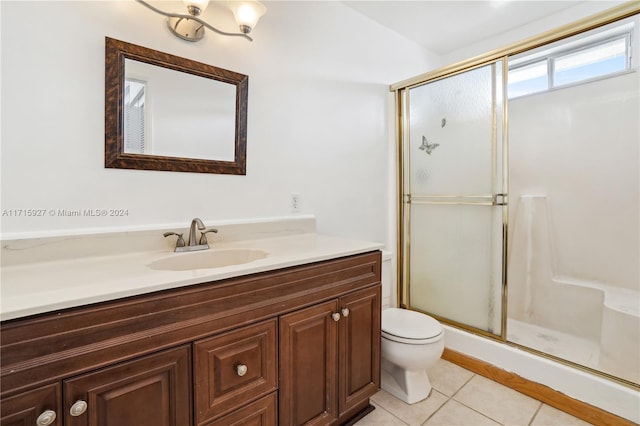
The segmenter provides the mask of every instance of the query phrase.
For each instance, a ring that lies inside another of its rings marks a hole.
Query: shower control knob
[[[343,316],[346,317],[348,317],[350,312],[348,308],[343,308],[341,311]]]
[[[48,426],[52,424],[55,420],[57,416],[56,415],[55,411],[51,410],[46,410],[40,414],[36,420],[36,425],[39,426]]]
[[[76,417],[81,415],[86,411],[87,407],[87,403],[82,400],[78,400],[71,406],[70,411],[70,415]]]
[[[340,320],[340,313],[336,313],[338,312],[331,314],[332,319],[336,322]]]

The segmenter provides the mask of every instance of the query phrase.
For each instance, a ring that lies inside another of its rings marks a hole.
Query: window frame
[[[634,47],[633,40],[636,29],[636,21],[622,23],[618,28],[603,32],[604,36],[597,34],[585,37],[586,41],[576,40],[565,42],[561,45],[553,47],[542,52],[534,53],[524,57],[516,59],[516,63],[508,67],[507,80],[507,95],[509,99],[517,99],[523,97],[547,92],[600,80],[621,75],[635,71],[633,60]],[[568,83],[556,84],[555,79],[555,63],[557,59],[609,43],[624,38],[625,46],[625,65],[624,69],[599,75]],[[541,62],[546,62],[547,89],[545,89],[514,96],[509,94],[509,72],[514,71]]]

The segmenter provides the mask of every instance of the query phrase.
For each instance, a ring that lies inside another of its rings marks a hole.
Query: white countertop
[[[170,256],[182,255],[164,249],[160,250],[129,253],[118,255],[93,256],[50,261],[34,262],[3,267],[1,273],[0,296],[0,320],[8,320],[25,316],[168,289],[191,285],[320,261],[382,249],[383,244],[318,235],[312,232],[293,235],[251,240],[214,243],[210,250],[220,250],[238,248],[250,248],[269,252],[265,258],[242,264],[209,269],[178,271],[151,269],[148,265],[155,261]]]

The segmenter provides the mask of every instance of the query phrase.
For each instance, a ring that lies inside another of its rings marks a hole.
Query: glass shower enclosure
[[[398,110],[399,170],[399,300],[402,307],[424,312],[445,323],[593,372],[640,389],[640,125],[640,60],[640,5],[629,5],[614,13],[529,41],[394,85]]]

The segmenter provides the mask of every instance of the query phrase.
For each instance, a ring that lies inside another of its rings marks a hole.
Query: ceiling
[[[585,0],[528,1],[524,0],[512,1],[507,0],[479,1],[439,1],[429,0],[399,1],[393,0],[381,1],[343,1],[343,3],[364,15],[414,41],[435,53],[443,55],[463,47],[471,42],[480,41],[540,19],[584,2]]]

